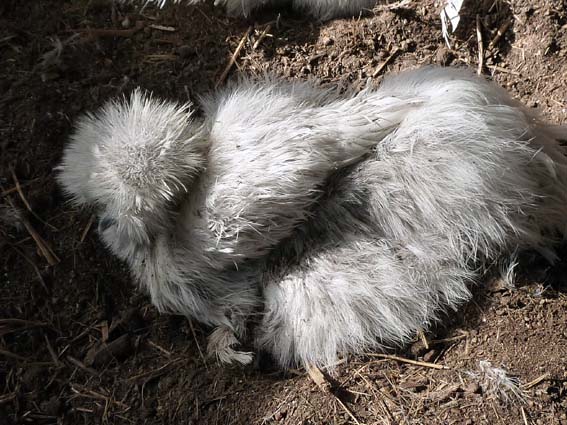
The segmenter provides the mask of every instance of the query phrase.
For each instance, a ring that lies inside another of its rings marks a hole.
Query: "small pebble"
[[[183,45],[178,48],[178,53],[181,58],[185,59],[195,55],[195,49],[187,45]]]
[[[442,47],[436,51],[436,62],[442,66],[446,66],[450,65],[454,58],[454,54],[448,49],[444,47]]]
[[[334,39],[333,39],[329,37],[323,37],[321,41],[321,43],[325,46],[329,46],[334,44]]]

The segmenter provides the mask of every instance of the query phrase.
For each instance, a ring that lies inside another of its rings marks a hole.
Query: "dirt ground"
[[[499,279],[487,277],[473,301],[397,356],[444,366],[439,369],[371,356],[350,358],[338,366],[330,392],[321,391],[302,369],[283,373],[255,368],[223,368],[202,355],[208,330],[179,316],[159,315],[133,284],[124,265],[109,256],[99,241],[89,213],[66,204],[54,181],[54,171],[76,116],[140,85],[159,95],[185,101],[214,88],[241,40],[244,44],[227,77],[239,72],[257,74],[268,71],[289,79],[317,78],[324,83],[364,84],[369,77],[378,82],[384,74],[425,64],[478,66],[477,14],[485,50],[483,71],[554,123],[567,123],[567,4],[560,0],[477,1],[466,13],[449,50],[441,37],[440,2],[416,0],[401,8],[378,8],[366,17],[321,23],[286,10],[267,10],[249,20],[228,17],[208,3],[195,7],[171,5],[160,11],[154,8],[114,7],[109,0],[1,0],[0,5],[0,266],[0,423],[135,424],[567,424],[567,251],[554,268],[528,256],[520,265],[517,289],[510,289]],[[500,399],[482,384],[478,362],[487,361],[519,379],[523,398]],[[25,212],[13,227],[13,206]],[[505,33],[496,40],[498,27]]]

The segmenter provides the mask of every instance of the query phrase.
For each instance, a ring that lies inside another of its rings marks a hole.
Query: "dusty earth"
[[[370,356],[346,359],[338,367],[329,392],[320,389],[302,369],[283,374],[270,368],[223,368],[201,355],[208,330],[181,317],[159,315],[145,296],[138,293],[122,264],[110,257],[99,242],[89,213],[66,204],[54,181],[54,170],[76,116],[140,85],[165,97],[187,101],[223,82],[221,77],[234,50],[251,28],[227,78],[239,72],[256,74],[268,71],[289,79],[317,78],[324,83],[360,84],[371,78],[378,82],[386,73],[430,63],[478,66],[477,14],[485,50],[482,72],[510,90],[514,95],[555,123],[567,122],[567,4],[560,0],[472,1],[449,50],[442,39],[438,15],[441,5],[430,0],[407,2],[403,8],[379,8],[365,17],[320,23],[286,10],[262,12],[251,20],[229,18],[211,6],[151,8],[114,7],[109,0],[37,1],[3,0],[0,4],[0,217],[0,424],[26,423],[201,424],[567,424],[567,251],[554,268],[528,254],[521,263],[516,289],[510,289],[498,278],[487,276],[471,303],[445,320],[444,325],[423,336],[397,356],[444,366],[440,369]],[[519,379],[522,397],[497,397],[479,376],[479,361],[488,361]],[[499,27],[506,32],[493,44]],[[14,208],[22,211],[15,220]]]

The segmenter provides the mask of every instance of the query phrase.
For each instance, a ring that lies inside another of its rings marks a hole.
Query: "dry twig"
[[[259,36],[258,38],[255,42],[252,48],[253,50],[257,49],[261,42],[267,35],[271,28],[271,26],[269,23]]]
[[[377,67],[374,71],[372,75],[373,78],[377,77],[384,69],[394,58],[401,50],[397,46],[388,57],[379,65]]]
[[[478,65],[477,74],[480,75],[482,74],[482,70],[484,66],[484,48],[481,28],[481,24],[479,15],[476,15],[476,31],[478,47],[478,51],[479,61]]]
[[[510,19],[506,21],[498,28],[497,32],[493,38],[490,42],[488,48],[489,51],[492,51],[496,46],[502,37],[506,32],[510,26],[513,22],[513,19]]]
[[[215,85],[215,89],[223,83],[239,55],[241,50],[244,46],[247,39],[252,30],[252,26],[250,26],[245,33],[241,39],[237,47],[233,53],[230,59],[220,77]]]
[[[321,370],[315,366],[309,365],[305,368],[307,372],[310,377],[320,389],[324,392],[331,392],[331,384],[325,377]]]
[[[417,333],[423,344],[426,350],[429,350],[429,343],[425,334],[423,330],[424,329],[419,329]]]

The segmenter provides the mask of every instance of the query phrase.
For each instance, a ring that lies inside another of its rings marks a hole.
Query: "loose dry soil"
[[[228,76],[269,72],[291,79],[317,78],[324,83],[363,84],[369,78],[379,81],[386,73],[436,62],[446,66],[479,65],[475,17],[479,15],[486,56],[482,71],[554,123],[567,122],[567,4],[560,0],[472,1],[449,50],[441,37],[440,2],[415,0],[398,9],[379,8],[366,17],[319,23],[287,10],[265,11],[251,20],[229,18],[209,4],[194,7],[171,5],[161,10],[113,6],[109,0],[1,0],[0,9],[0,184],[3,221],[0,225],[0,424],[28,423],[93,424],[519,424],[567,424],[567,252],[553,269],[540,261],[523,260],[516,289],[506,287],[501,280],[487,277],[484,285],[478,286],[474,300],[426,337],[428,349],[421,338],[398,356],[445,365],[450,369],[441,370],[368,356],[350,358],[338,367],[331,394],[323,392],[301,369],[287,373],[255,368],[224,368],[201,356],[208,330],[183,318],[158,314],[145,296],[138,293],[123,265],[109,256],[97,238],[89,213],[66,204],[54,181],[54,170],[76,116],[140,85],[162,96],[185,101],[214,88],[247,28],[253,28]],[[467,372],[477,371],[483,359],[519,378],[526,401],[503,402],[481,388]],[[32,212],[22,214],[60,260],[51,266],[25,226],[10,226],[11,204],[26,212],[25,197]],[[492,50],[488,47],[500,27],[511,22]],[[18,180],[23,197],[15,190]]]

